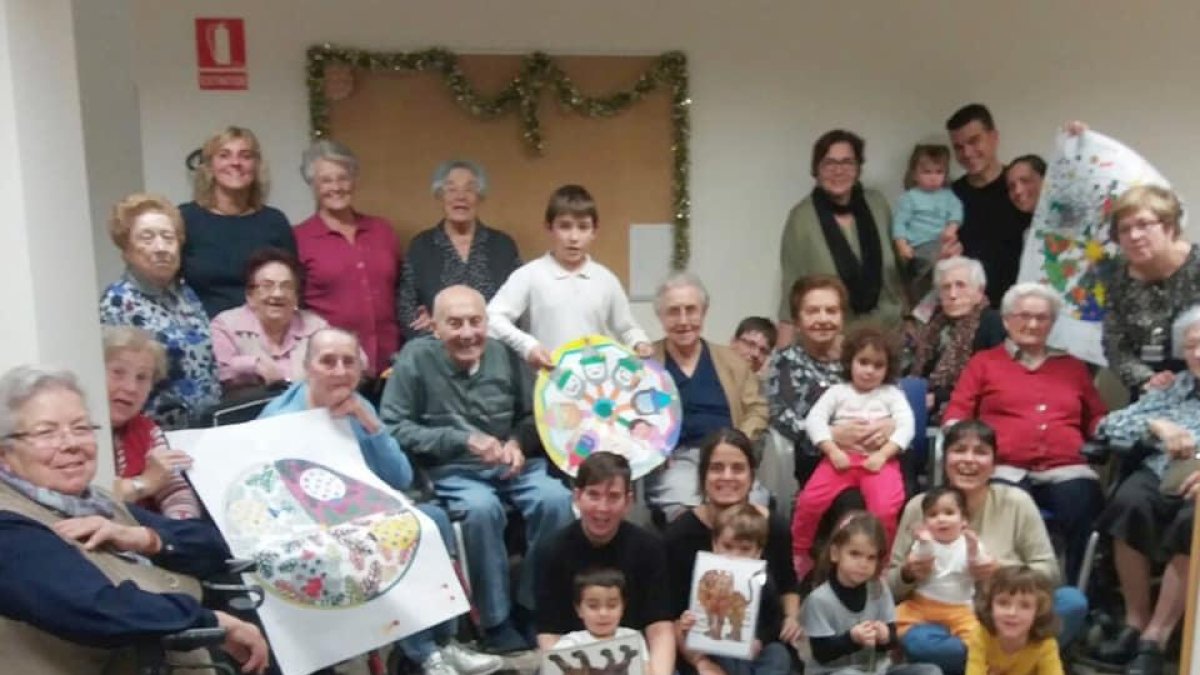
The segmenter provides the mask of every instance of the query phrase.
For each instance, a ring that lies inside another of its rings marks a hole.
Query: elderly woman
[[[478,220],[478,208],[487,192],[488,180],[481,166],[468,160],[451,160],[440,165],[435,171],[432,186],[433,195],[441,204],[444,216],[437,225],[416,235],[410,243],[398,293],[396,314],[407,338],[427,334],[431,327],[430,309],[437,292],[449,286],[466,285],[480,292],[489,301],[512,272],[522,265],[516,244],[509,235],[485,225]]]
[[[944,466],[947,483],[963,492],[966,498],[969,525],[991,557],[973,566],[969,571],[977,581],[986,581],[998,567],[1022,564],[1032,568],[1056,585],[1061,582],[1058,562],[1037,506],[1025,490],[1003,483],[991,482],[997,461],[997,434],[986,424],[976,420],[969,420],[952,425],[946,432]],[[921,505],[923,494],[909,500],[901,518],[891,557],[888,579],[897,603],[907,598],[917,584],[933,573],[933,560],[913,551],[914,533],[924,520]],[[919,624],[910,628],[900,641],[909,661],[935,663],[948,675],[964,672],[967,653],[966,646],[945,627],[935,624]],[[1060,586],[1054,596],[1054,610],[1064,622],[1058,641],[1065,647],[1082,633],[1087,610],[1087,600],[1077,588]]]
[[[666,279],[658,288],[654,307],[667,338],[654,343],[654,358],[663,363],[678,388],[682,410],[682,419],[678,443],[665,467],[649,475],[647,482],[647,500],[670,520],[700,503],[697,475],[700,442],[711,433],[722,428],[736,428],[754,441],[766,430],[767,407],[761,393],[758,380],[745,361],[729,347],[707,342],[701,336],[710,298],[699,278],[688,272],[679,272]],[[758,485],[752,502],[764,505],[769,502],[769,494]]]
[[[1039,200],[1047,166],[1044,160],[1038,155],[1028,154],[1019,157],[1011,161],[1005,169],[1004,175],[1009,198],[1015,207],[1023,214],[1025,228],[1031,222],[1033,213]]]
[[[7,671],[32,674],[137,672],[134,651],[164,636],[193,628],[223,627],[227,631],[224,647],[243,664],[243,672],[261,672],[266,668],[267,645],[257,628],[228,614],[206,610],[200,604],[200,586],[191,576],[219,574],[229,553],[216,530],[200,520],[171,520],[132,505],[127,506],[91,485],[96,469],[96,430],[79,385],[71,373],[20,366],[0,376],[0,570],[0,639]],[[188,660],[208,658],[206,654],[187,654]]]
[[[200,501],[179,472],[191,466],[191,458],[184,452],[170,448],[160,427],[142,412],[151,389],[166,373],[166,350],[146,331],[131,326],[107,327],[102,328],[108,399],[117,477],[113,493],[124,502],[132,502],[173,519],[198,518],[202,513]]]
[[[978,260],[958,256],[940,260],[934,267],[934,288],[938,293],[939,304],[928,322],[917,330],[913,360],[907,375],[925,379],[928,384],[927,405],[930,416],[936,418],[949,400],[951,391],[971,356],[980,351],[1002,344],[1006,333],[999,313],[990,307],[985,291],[986,277],[982,264]]]
[[[864,189],[859,180],[864,159],[864,140],[855,134],[839,129],[825,133],[814,144],[811,161],[811,173],[817,183],[810,195],[791,209],[781,240],[782,292],[780,314],[781,346],[792,341],[790,290],[797,278],[813,274],[837,275],[848,290],[850,320],[869,318],[890,326],[899,325],[903,308],[903,285],[891,245],[891,213],[885,198],[879,192]]]
[[[219,377],[223,386],[228,389],[304,379],[303,360],[308,341],[314,333],[328,325],[323,318],[311,311],[298,309],[304,283],[303,271],[298,260],[288,252],[280,249],[266,248],[254,253],[247,262],[245,272],[245,304],[222,312],[213,319],[211,326]]]
[[[180,209],[187,229],[187,239],[183,254],[184,277],[198,295],[209,318],[239,305],[243,299],[242,276],[246,261],[257,250],[264,247],[277,247],[296,254],[296,243],[286,216],[279,210],[265,205],[269,186],[267,167],[257,138],[249,129],[231,126],[209,138],[202,147],[200,162],[194,173],[194,201],[181,205]]]
[[[149,332],[166,348],[167,360],[166,377],[155,387],[146,403],[145,411],[151,419],[168,429],[185,427],[197,416],[218,401],[220,393],[208,319],[195,292],[179,277],[180,249],[186,239],[184,226],[178,210],[163,197],[134,193],[117,203],[109,223],[110,236],[121,252],[127,268],[121,278],[107,287],[98,305],[101,324],[136,326]]]
[[[1175,372],[1183,369],[1183,363],[1171,357],[1172,352],[1170,328],[1173,320],[1184,309],[1200,301],[1200,248],[1182,238],[1182,207],[1176,195],[1167,189],[1155,186],[1138,186],[1126,192],[1114,203],[1109,236],[1122,249],[1108,292],[1102,339],[1108,365],[1134,393],[1171,386]]]
[[[317,208],[314,214],[294,229],[300,259],[305,271],[304,304],[334,326],[351,331],[358,337],[368,357],[368,375],[377,376],[400,346],[400,334],[396,319],[395,291],[401,266],[401,256],[397,239],[391,223],[382,218],[359,213],[352,207],[359,167],[357,158],[347,147],[334,141],[320,140],[304,151],[301,174],[312,189]]]
[[[1077,577],[1093,518],[1104,502],[1096,474],[1087,464],[1080,450],[1106,412],[1086,364],[1065,353],[1049,348],[1046,342],[1061,307],[1061,300],[1051,288],[1035,283],[1020,283],[1010,288],[1003,297],[1001,310],[1007,337],[1002,345],[976,353],[968,362],[955,387],[943,417],[946,424],[976,417],[994,428],[998,439],[997,478],[1028,488],[1037,503],[1051,514],[1052,522],[1067,542],[1066,561],[1069,578]]]
[[[703,503],[686,511],[667,527],[665,534],[667,554],[668,576],[672,581],[672,610],[677,617],[688,608],[692,573],[698,551],[712,551],[712,528],[723,511],[748,503],[757,465],[756,455],[750,439],[740,431],[726,428],[717,430],[705,438],[699,452],[698,481],[703,492]],[[778,641],[769,645],[779,653],[768,653],[767,649],[755,661],[755,672],[790,672],[790,657],[781,647],[800,637],[800,601],[796,577],[791,564],[791,537],[787,521],[777,515],[767,514],[765,507],[758,506],[769,518],[768,538],[764,551],[768,572],[781,598],[783,613]],[[702,670],[701,661],[709,658],[697,653],[684,654],[698,670]]]
[[[1129,407],[1110,414],[1101,422],[1098,433],[1109,440],[1127,443],[1155,439],[1163,449],[1150,454],[1121,485],[1100,518],[1099,528],[1113,538],[1115,565],[1124,599],[1125,625],[1117,639],[1103,644],[1096,655],[1100,660],[1120,665],[1137,659],[1127,672],[1162,673],[1163,650],[1185,610],[1187,575],[1196,497],[1200,492],[1200,473],[1189,471],[1200,437],[1200,398],[1197,394],[1197,383],[1200,376],[1200,306],[1194,306],[1181,314],[1172,329],[1176,355],[1186,362],[1187,370],[1177,375],[1168,388],[1152,390]],[[1151,604],[1151,566],[1153,561],[1166,561],[1157,603]]]

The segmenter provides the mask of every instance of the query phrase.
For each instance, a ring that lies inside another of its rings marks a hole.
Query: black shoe
[[[1163,675],[1164,655],[1157,643],[1143,641],[1138,644],[1137,654],[1129,663],[1125,671],[1127,675]]]
[[[1093,653],[1094,658],[1102,662],[1112,664],[1124,664],[1129,662],[1138,654],[1141,631],[1126,625],[1113,640],[1105,642],[1096,647]]]

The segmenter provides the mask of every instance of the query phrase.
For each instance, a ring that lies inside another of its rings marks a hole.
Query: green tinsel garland
[[[519,71],[508,86],[491,98],[480,95],[463,74],[456,55],[446,49],[436,48],[414,52],[373,52],[324,44],[308,49],[307,74],[312,138],[319,139],[329,135],[329,111],[324,88],[325,70],[328,65],[343,65],[371,71],[433,71],[439,73],[458,105],[479,119],[492,119],[515,109],[520,120],[523,137],[533,151],[539,154],[545,149],[537,112],[539,98],[544,88],[550,87],[562,107],[589,117],[613,116],[630,107],[661,86],[669,87],[672,93],[673,215],[673,269],[685,269],[689,259],[690,200],[688,191],[689,165],[688,143],[690,136],[688,81],[685,55],[677,51],[663,53],[629,90],[598,97],[584,95],[567,74],[546,53],[534,52],[523,57]]]

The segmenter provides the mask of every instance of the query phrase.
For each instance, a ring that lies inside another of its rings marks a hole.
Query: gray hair
[[[681,271],[670,274],[658,287],[655,294],[654,306],[656,314],[661,314],[663,307],[663,299],[666,293],[677,288],[694,288],[700,293],[702,304],[706,310],[709,306],[709,295],[706,288],[698,276],[688,271]]]
[[[451,159],[440,164],[434,171],[431,188],[434,197],[440,197],[446,179],[449,173],[456,169],[464,169],[472,173],[478,186],[478,195],[483,198],[487,194],[489,183],[486,172],[480,164],[472,160],[466,159]]]
[[[148,352],[152,357],[154,366],[154,381],[158,382],[166,378],[168,369],[166,349],[149,331],[133,326],[107,326],[102,326],[102,340],[104,357],[106,362],[120,351]]]
[[[1030,296],[1036,297],[1044,300],[1050,305],[1052,317],[1052,323],[1056,320],[1061,310],[1063,302],[1060,296],[1051,288],[1045,284],[1034,282],[1022,282],[1014,285],[1005,292],[1001,304],[1001,313],[1005,316],[1010,315],[1014,310],[1017,303],[1024,298]]]
[[[935,264],[933,272],[933,284],[935,288],[939,287],[945,275],[955,269],[966,268],[969,281],[981,290],[986,288],[986,274],[983,266],[978,260],[962,256],[953,256],[939,261]]]
[[[67,389],[86,399],[85,395],[74,374],[66,370],[26,365],[21,365],[8,370],[0,379],[0,446],[8,445],[8,436],[17,432],[17,411],[38,394],[53,389]]]
[[[315,163],[319,160],[324,160],[343,166],[353,178],[358,176],[359,162],[354,153],[346,146],[336,141],[325,139],[314,142],[302,153],[301,173],[304,180],[307,184],[311,185],[315,177]]]
[[[1184,335],[1190,329],[1200,324],[1200,305],[1193,305],[1177,316],[1172,325],[1172,351],[1175,358],[1184,358]]]
[[[361,346],[357,335],[350,331],[332,326],[328,326],[315,331],[309,338],[305,349],[304,364],[306,366],[312,362],[316,355],[315,345],[319,337],[326,335],[335,335],[343,337],[353,342],[355,349],[355,353],[359,355],[361,365]]]

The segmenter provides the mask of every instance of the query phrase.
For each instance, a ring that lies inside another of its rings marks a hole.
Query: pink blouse
[[[218,367],[218,376],[224,386],[254,384],[259,381],[256,368],[260,360],[272,360],[290,382],[304,379],[304,358],[309,338],[317,331],[328,326],[327,322],[315,313],[307,310],[297,310],[281,343],[277,346],[269,341],[258,318],[246,304],[220,313],[211,322],[213,345]]]

